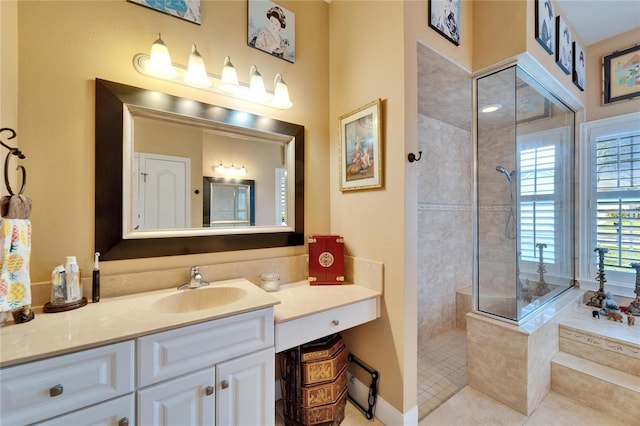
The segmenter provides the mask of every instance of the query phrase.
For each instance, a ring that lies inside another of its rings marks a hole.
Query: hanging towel
[[[31,222],[27,219],[13,219],[1,218],[0,223],[0,311],[7,311],[31,304],[29,262],[31,251]]]

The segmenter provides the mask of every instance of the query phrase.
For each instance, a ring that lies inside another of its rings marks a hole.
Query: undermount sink
[[[192,289],[182,290],[178,293],[166,296],[154,302],[151,306],[153,310],[164,313],[184,313],[214,308],[226,305],[237,301],[243,298],[246,294],[245,289],[234,287],[205,287],[197,289]]]

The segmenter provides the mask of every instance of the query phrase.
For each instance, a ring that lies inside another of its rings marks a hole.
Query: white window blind
[[[555,232],[556,222],[555,213],[556,181],[556,145],[548,145],[522,150],[520,154],[520,192],[519,197],[520,203],[520,244],[521,260],[535,262],[539,261],[539,250],[536,244],[546,244],[544,251],[544,263],[549,264],[555,264],[556,243]]]
[[[640,262],[640,131],[620,135],[614,134],[601,137],[596,140],[595,153],[596,207],[597,216],[596,235],[597,247],[608,248],[604,261],[607,269],[622,272],[635,273],[629,263]]]

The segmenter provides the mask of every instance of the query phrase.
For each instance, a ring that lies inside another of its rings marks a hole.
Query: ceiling
[[[640,28],[640,1],[636,0],[556,0],[557,7],[555,13],[564,17],[573,27],[582,41],[587,46],[631,30],[635,28]]]

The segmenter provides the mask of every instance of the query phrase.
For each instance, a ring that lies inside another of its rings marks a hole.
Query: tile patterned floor
[[[418,395],[419,419],[422,419],[463,388],[466,384],[466,331],[462,329],[455,329],[444,333],[429,340],[418,349]]]
[[[571,425],[590,426],[616,426],[624,423],[590,407],[583,406],[552,392],[547,395],[536,410],[528,417],[511,409],[497,401],[469,387],[464,387],[461,391],[419,422],[419,426],[493,426],[497,425],[512,426],[567,426]]]

